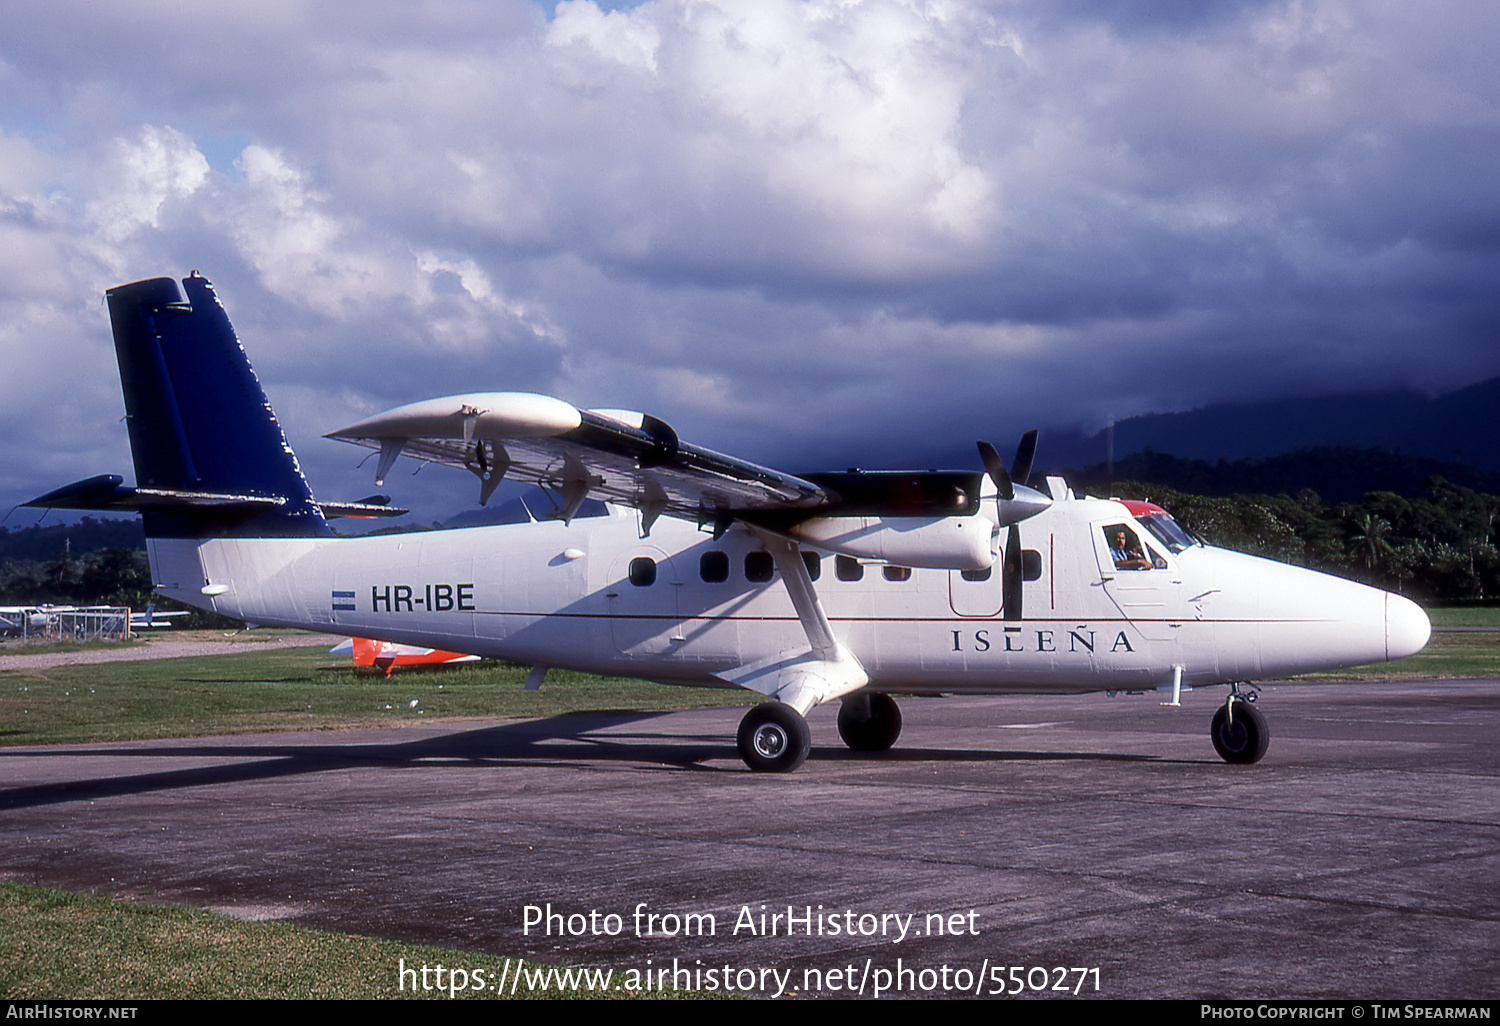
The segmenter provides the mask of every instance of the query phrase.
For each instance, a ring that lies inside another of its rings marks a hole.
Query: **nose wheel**
[[[803,764],[810,750],[811,740],[810,729],[804,717],[791,707],[780,702],[767,702],[753,707],[741,721],[737,736],[738,750],[745,763],[756,772],[791,772]]]
[[[1232,694],[1229,699],[1215,714],[1211,722],[1210,735],[1215,749],[1223,760],[1232,764],[1252,764],[1261,760],[1268,748],[1270,735],[1265,717],[1247,701]]]

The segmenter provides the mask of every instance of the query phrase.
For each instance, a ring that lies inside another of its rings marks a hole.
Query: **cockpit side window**
[[[1102,528],[1116,570],[1144,570],[1165,568],[1167,564],[1163,558],[1142,544],[1138,535],[1131,527],[1123,523],[1116,523]]]

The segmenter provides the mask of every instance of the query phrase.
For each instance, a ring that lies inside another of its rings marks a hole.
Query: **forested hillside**
[[[1136,481],[1117,481],[1110,492],[1116,497],[1148,499],[1169,510],[1183,525],[1210,543],[1355,578],[1426,601],[1482,600],[1500,598],[1500,558],[1495,531],[1500,520],[1500,498],[1432,477],[1422,495],[1410,499],[1389,491],[1369,492],[1356,502],[1325,503],[1312,489],[1302,489],[1295,496],[1252,494],[1215,497],[1185,493],[1165,486]]]
[[[85,517],[78,523],[36,526],[14,529],[0,527],[0,605],[60,604],[129,606],[140,610],[153,600],[149,568],[144,548],[144,537],[139,520],[110,520]]]

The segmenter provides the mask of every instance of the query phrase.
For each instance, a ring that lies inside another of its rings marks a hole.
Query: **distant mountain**
[[[1145,415],[1116,422],[1113,446],[1117,479],[1127,478],[1120,465],[1133,454],[1145,452],[1213,463],[1284,458],[1312,474],[1321,457],[1306,457],[1305,450],[1357,452],[1361,472],[1373,470],[1374,478],[1394,482],[1371,487],[1401,491],[1397,482],[1439,474],[1465,486],[1491,491],[1492,475],[1500,471],[1500,377],[1434,399],[1409,391],[1275,400],[1252,404],[1216,405],[1180,413]],[[1107,431],[1088,437],[1075,432],[1044,430],[1040,450],[1042,467],[1103,467],[1107,452]],[[1330,474],[1322,486],[1308,485],[1327,498],[1346,489],[1332,481],[1347,476],[1336,455],[1322,465]],[[1281,465],[1262,468],[1267,476],[1287,469]],[[1242,476],[1253,469],[1244,464],[1233,471]],[[1368,455],[1373,449],[1385,452],[1384,458]]]
[[[1341,447],[1384,450],[1455,464],[1468,464],[1487,471],[1500,471],[1500,377],[1434,399],[1411,391],[1276,400],[1242,405],[1217,405],[1180,413],[1147,415],[1119,421],[1113,430],[1115,459],[1146,450],[1203,460],[1266,458],[1308,448]],[[1043,443],[1049,460],[1079,464],[1104,460],[1106,441],[1104,432],[1087,439],[1054,436],[1054,444]]]
[[[1104,462],[1064,474],[1074,487],[1102,493],[1112,481],[1130,480],[1147,482],[1198,495],[1222,496],[1238,493],[1294,495],[1309,488],[1326,502],[1355,502],[1370,491],[1388,491],[1410,497],[1422,494],[1429,479],[1436,476],[1480,492],[1500,495],[1500,473],[1387,450],[1329,446],[1308,448],[1267,458],[1209,461],[1180,457],[1148,450],[1115,460],[1112,477]]]

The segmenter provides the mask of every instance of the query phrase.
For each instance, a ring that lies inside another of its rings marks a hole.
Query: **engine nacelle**
[[[993,520],[980,516],[952,517],[891,517],[813,517],[783,532],[788,536],[817,548],[856,557],[916,568],[979,570],[991,567],[996,561],[992,538],[995,527]]]

